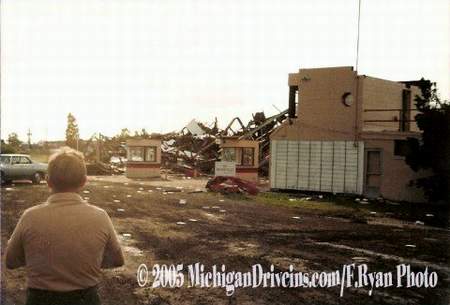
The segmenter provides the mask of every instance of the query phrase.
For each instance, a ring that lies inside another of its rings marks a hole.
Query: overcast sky
[[[2,138],[15,131],[24,142],[28,128],[32,130],[32,141],[64,139],[68,113],[72,112],[77,118],[82,138],[89,138],[95,131],[111,136],[126,127],[132,130],[144,128],[151,132],[166,132],[180,129],[192,119],[212,122],[216,116],[222,128],[236,115],[247,121],[255,111],[265,111],[268,116],[277,112],[273,105],[286,110],[288,103],[287,75],[302,68],[334,66],[355,66],[358,0],[279,1],[275,0],[145,0],[73,0],[3,0],[1,27],[1,118]],[[409,80],[424,77],[437,82],[442,98],[449,97],[449,0],[362,0],[359,73],[392,80]]]

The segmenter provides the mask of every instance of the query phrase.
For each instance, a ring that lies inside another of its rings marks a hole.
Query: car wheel
[[[12,181],[6,178],[4,172],[2,172],[0,173],[1,175],[1,185],[7,185],[11,183]]]
[[[37,184],[41,184],[40,183],[42,179],[42,178],[41,174],[36,172],[33,176],[32,179],[33,183]]]

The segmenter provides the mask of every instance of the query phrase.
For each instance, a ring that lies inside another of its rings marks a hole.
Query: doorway
[[[365,195],[369,198],[376,198],[380,196],[381,192],[380,193],[382,174],[382,149],[366,149],[365,178]]]

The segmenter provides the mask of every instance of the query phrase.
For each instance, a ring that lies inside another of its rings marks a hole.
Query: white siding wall
[[[271,171],[270,176],[272,188],[329,192],[361,194],[363,186],[364,142],[342,141],[299,141],[273,140],[271,143]]]

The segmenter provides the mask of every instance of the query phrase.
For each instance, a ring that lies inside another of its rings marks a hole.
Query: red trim
[[[248,168],[236,167],[236,173],[257,173],[258,171],[258,169],[256,168]]]
[[[127,163],[126,167],[129,168],[160,168],[161,166],[161,164],[159,163],[149,163],[141,162],[143,163],[138,162],[140,163]]]

